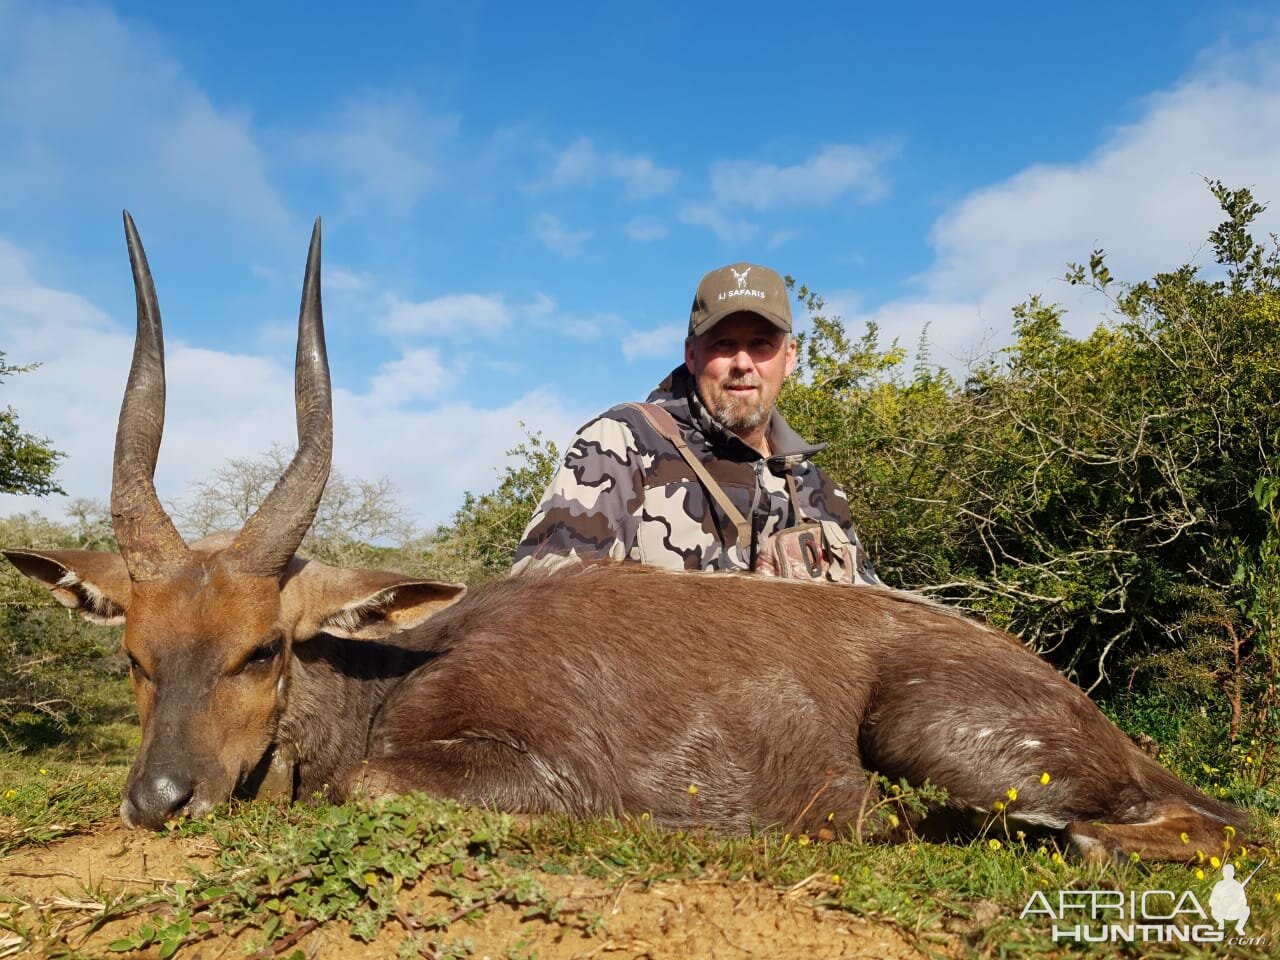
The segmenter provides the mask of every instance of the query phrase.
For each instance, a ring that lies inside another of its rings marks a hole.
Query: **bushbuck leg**
[[[1225,860],[1225,854],[1245,838],[1236,838],[1235,827],[1208,820],[1203,814],[1186,803],[1174,801],[1144,805],[1125,812],[1117,822],[1071,822],[1066,827],[1066,836],[1087,862],[1104,863],[1132,854],[1151,860],[1187,861],[1215,854]]]

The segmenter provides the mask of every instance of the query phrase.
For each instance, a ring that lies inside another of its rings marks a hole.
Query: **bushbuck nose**
[[[128,799],[138,825],[159,829],[169,818],[178,815],[191,799],[195,787],[190,778],[172,771],[159,771],[139,778],[128,791]]]

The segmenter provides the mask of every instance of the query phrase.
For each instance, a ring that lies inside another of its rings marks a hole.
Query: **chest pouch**
[[[786,478],[788,494],[795,523],[764,538],[756,548],[752,572],[774,577],[856,583],[855,549],[844,530],[834,521],[808,519],[801,506],[794,474],[789,472]],[[629,404],[642,413],[654,429],[672,443],[708,493],[737,531],[737,541],[747,556],[755,539],[753,528],[685,442],[673,417],[659,405],[650,403]]]

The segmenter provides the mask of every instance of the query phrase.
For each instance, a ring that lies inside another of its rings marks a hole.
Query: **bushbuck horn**
[[[132,581],[156,580],[178,568],[187,556],[187,547],[156,495],[153,480],[163,429],[165,402],[165,378],[161,319],[155,289],[145,253],[131,215],[124,210],[123,218],[137,301],[137,331],[133,358],[117,428],[111,499],[111,513],[119,547]]]
[[[277,576],[290,561],[314,519],[330,471],[333,433],[331,389],[323,331],[320,276],[321,260],[321,222],[317,217],[313,229],[304,279],[300,309],[295,374],[295,394],[298,446],[294,459],[256,512],[246,522],[229,551],[228,558],[246,575]]]

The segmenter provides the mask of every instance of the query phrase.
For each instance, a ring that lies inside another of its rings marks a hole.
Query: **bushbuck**
[[[637,566],[573,564],[507,579],[475,590],[388,573],[336,568],[295,556],[325,487],[332,454],[331,392],[321,318],[319,220],[313,232],[303,285],[296,362],[297,453],[269,495],[241,530],[187,545],[161,505],[152,482],[163,426],[165,381],[160,313],[142,245],[126,211],[125,228],[138,305],[136,344],[116,436],[111,508],[120,554],[74,550],[7,550],[4,555],[68,606],[99,622],[121,623],[143,737],[125,786],[120,815],[128,825],[156,828],[177,815],[201,815],[240,789],[252,792],[273,779],[295,797],[417,791],[524,813],[649,815],[660,825],[742,833],[759,827],[838,836],[858,821],[868,799],[869,771],[942,787],[952,811],[988,811],[1001,799],[1013,821],[1063,831],[1084,856],[1102,861],[1124,852],[1177,861],[1214,848],[1246,825],[1243,812],[1184,784],[1135,747],[1078,688],[1013,638],[920,597],[887,589],[807,583],[731,574],[672,573]]]

